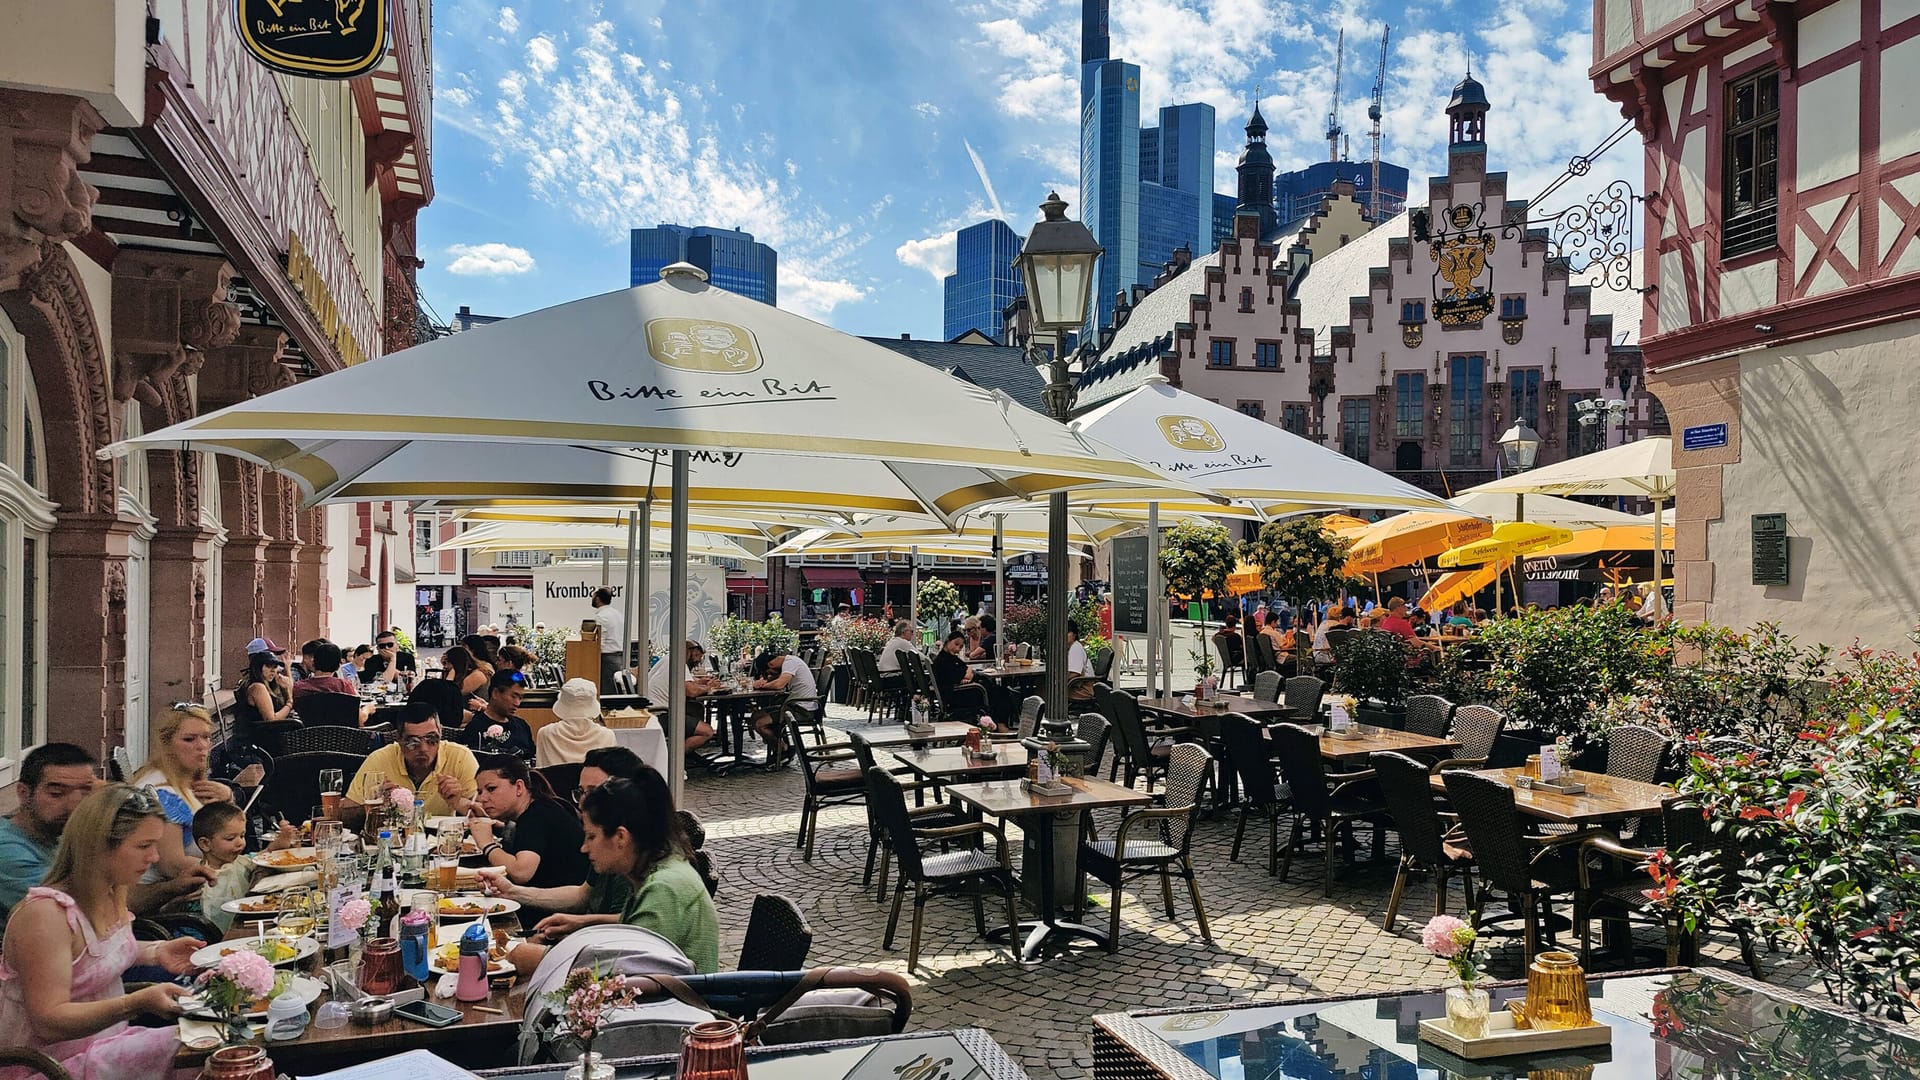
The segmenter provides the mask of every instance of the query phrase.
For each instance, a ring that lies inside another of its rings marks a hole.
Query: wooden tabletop
[[[1660,813],[1664,801],[1676,795],[1674,789],[1661,785],[1644,783],[1587,771],[1569,770],[1562,775],[1586,785],[1586,793],[1570,795],[1518,787],[1515,780],[1524,770],[1519,767],[1476,771],[1481,775],[1493,777],[1515,788],[1515,806],[1521,813],[1550,822],[1569,824],[1593,823]],[[1444,776],[1436,775],[1430,780],[1435,790],[1444,791]]]
[[[1067,778],[1064,783],[1075,790],[1069,795],[1043,796],[1027,791],[1018,780],[1005,780],[982,783],[948,785],[944,790],[955,800],[974,806],[984,814],[1007,818],[1109,807],[1137,806],[1149,803],[1152,797],[1133,789],[1091,777]]]
[[[1226,708],[1222,709],[1185,705],[1179,697],[1165,696],[1139,699],[1140,709],[1161,715],[1190,719],[1215,718],[1229,713],[1267,722],[1286,719],[1294,716],[1294,710],[1287,706],[1246,695],[1225,695],[1218,699],[1227,702]]]
[[[1017,742],[994,743],[997,753],[993,759],[971,758],[963,747],[946,747],[896,751],[891,755],[923,778],[942,779],[973,777],[987,777],[1005,773],[1024,773],[1030,756],[1029,748]]]
[[[931,745],[944,743],[949,744],[960,742],[970,731],[978,729],[976,724],[958,721],[940,721],[933,724],[934,732],[930,735],[917,735],[907,732],[902,725],[891,724],[876,728],[850,728],[846,733],[854,740],[873,747],[903,746],[919,743]]]
[[[1335,761],[1349,761],[1365,758],[1375,751],[1391,751],[1403,753],[1444,752],[1458,748],[1460,744],[1456,741],[1379,727],[1360,727],[1361,738],[1337,738],[1323,730],[1319,739],[1323,759]]]
[[[973,674],[977,677],[1000,679],[1044,675],[1046,671],[1045,662],[1036,662],[1030,665],[1007,666],[992,664],[973,668]]]

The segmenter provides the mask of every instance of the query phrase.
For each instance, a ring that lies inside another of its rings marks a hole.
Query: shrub
[[[1359,583],[1342,572],[1352,543],[1325,530],[1319,517],[1304,517],[1264,523],[1254,539],[1240,544],[1240,556],[1261,568],[1263,584],[1274,594],[1294,602],[1332,600]]]
[[[1543,611],[1524,611],[1511,618],[1495,620],[1481,629],[1479,638],[1493,662],[1488,691],[1513,722],[1556,735],[1588,731],[1593,706],[1640,689],[1642,680],[1671,668],[1672,650],[1668,632],[1637,627],[1627,609],[1616,604],[1595,608],[1573,607]]]
[[[1018,603],[1005,605],[1004,612],[1004,622],[997,628],[996,637],[1000,644],[1030,644],[1036,647],[1045,647],[1047,631],[1047,615],[1044,605]]]
[[[957,587],[942,578],[934,577],[920,581],[917,599],[917,610],[923,624],[931,624],[943,630],[953,614],[962,610],[963,604]]]
[[[1338,691],[1362,700],[1376,700],[1390,706],[1402,705],[1407,695],[1411,674],[1407,666],[1410,646],[1399,636],[1384,631],[1371,630],[1349,632],[1336,651],[1335,683]]]
[[[1224,595],[1226,582],[1235,565],[1234,546],[1226,527],[1208,522],[1183,522],[1166,533],[1160,552],[1160,563],[1168,595],[1189,597],[1197,600],[1210,593],[1216,596]]]

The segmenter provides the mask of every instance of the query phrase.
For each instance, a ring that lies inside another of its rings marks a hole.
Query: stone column
[[[229,535],[222,549],[221,620],[222,648],[232,655],[219,658],[224,666],[243,662],[241,651],[248,640],[267,634],[267,544],[271,539],[266,518],[265,488],[271,481],[260,466],[223,454],[218,460],[222,522]],[[198,377],[198,401],[201,412],[209,412],[288,385],[292,381],[280,363],[287,339],[282,331],[250,325],[239,327],[230,344],[210,350]]]
[[[272,537],[265,546],[266,568],[263,585],[263,634],[282,644],[297,649],[306,638],[297,637],[295,566],[302,545],[298,527],[298,486],[284,475],[263,476],[263,518]]]
[[[61,514],[52,532],[48,552],[48,589],[50,613],[47,646],[47,700],[58,705],[48,710],[48,740],[74,742],[99,754],[124,742],[126,730],[125,699],[127,574],[129,540],[137,525],[114,514]]]
[[[302,641],[330,636],[329,602],[326,571],[329,552],[325,509],[318,507],[302,512],[300,525],[302,542],[295,556],[294,576],[296,636]]]

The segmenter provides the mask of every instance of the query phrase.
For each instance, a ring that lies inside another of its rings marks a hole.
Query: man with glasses
[[[428,816],[464,815],[473,804],[478,766],[475,756],[468,748],[444,739],[438,714],[429,706],[413,702],[400,719],[398,741],[379,748],[366,758],[348,788],[341,815],[349,825],[357,828],[364,819],[364,805],[385,795],[379,781],[410,788],[424,803]]]
[[[376,638],[374,656],[359,668],[361,682],[369,683],[379,681],[380,676],[403,672],[417,674],[417,661],[413,652],[399,649],[397,637],[393,631],[383,631]]]
[[[531,762],[535,756],[534,736],[530,725],[516,714],[528,683],[528,677],[519,671],[499,671],[490,679],[485,702],[474,696],[468,699],[469,707],[480,706],[458,735],[460,741],[472,749],[492,754],[514,754]]]

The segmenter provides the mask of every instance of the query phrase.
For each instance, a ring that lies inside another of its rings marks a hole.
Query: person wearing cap
[[[696,642],[690,640],[684,643],[684,665],[674,665],[669,656],[664,656],[653,667],[646,681],[646,697],[653,706],[665,707],[670,699],[673,674],[677,667],[685,681],[686,698],[692,699],[702,696],[715,688],[717,681],[715,677],[702,671],[701,666],[704,659],[704,648]],[[705,745],[715,735],[712,726],[703,718],[691,722],[685,738],[685,749],[692,750]]]
[[[502,671],[495,674],[488,684],[486,700],[470,699],[470,703],[478,703],[479,707],[465,727],[452,735],[470,749],[480,753],[503,754],[532,758],[535,754],[534,734],[528,722],[516,715],[529,679],[519,672]]]
[[[628,651],[623,613],[613,605],[615,593],[610,587],[603,586],[595,590],[591,600],[594,618],[598,627],[601,652],[600,661],[600,684],[602,692],[617,693],[616,675],[623,666]]]
[[[256,723],[286,721],[292,713],[292,682],[285,671],[285,664],[281,655],[285,650],[268,639],[257,638],[249,642],[247,670],[239,681],[235,697],[235,718],[242,733],[247,732]]]
[[[557,720],[544,726],[536,733],[537,757],[543,766],[583,762],[590,751],[617,744],[615,733],[599,722],[601,711],[598,688],[588,679],[575,678],[561,685],[551,710]]]

